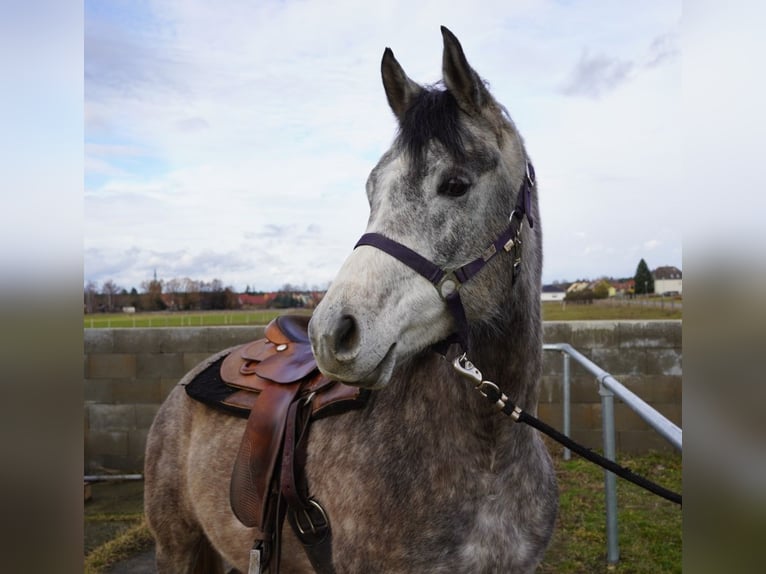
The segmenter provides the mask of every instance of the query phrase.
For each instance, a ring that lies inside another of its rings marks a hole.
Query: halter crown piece
[[[514,284],[521,267],[521,235],[525,216],[531,228],[535,225],[531,214],[531,193],[536,184],[535,172],[531,163],[527,159],[525,175],[521,183],[517,196],[516,204],[509,217],[508,227],[484,250],[482,256],[454,270],[443,269],[410,248],[378,233],[363,234],[355,246],[367,245],[380,249],[402,262],[432,283],[452,314],[455,322],[455,332],[443,341],[434,345],[434,349],[444,354],[451,343],[458,343],[464,351],[468,349],[468,326],[464,308],[459,293],[460,287],[479,272],[494,257],[501,252],[512,252],[513,260],[513,276]]]

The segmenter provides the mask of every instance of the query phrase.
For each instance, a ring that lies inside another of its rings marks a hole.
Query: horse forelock
[[[479,132],[486,135],[477,137],[476,132],[471,130],[462,116],[458,102],[452,93],[440,82],[421,90],[403,116],[400,122],[397,140],[398,147],[408,155],[416,171],[422,172],[426,166],[427,151],[433,141],[438,142],[455,162],[463,162],[471,159],[478,148],[486,147],[486,144],[502,149],[508,135],[520,137],[506,108],[497,102],[490,96],[480,117],[471,118],[479,125]]]
[[[404,115],[400,124],[398,142],[410,157],[416,167],[423,168],[428,147],[432,140],[437,140],[456,161],[464,160],[466,156],[466,145],[471,136],[470,132],[461,124],[458,103],[450,91],[436,87],[432,87],[421,91]]]

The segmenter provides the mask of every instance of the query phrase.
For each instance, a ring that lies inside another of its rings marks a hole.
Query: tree
[[[129,296],[130,306],[131,306],[138,310],[142,309],[141,303],[141,299],[135,287],[132,287],[130,291]]]
[[[106,299],[106,311],[112,311],[116,305],[116,295],[120,292],[120,288],[115,284],[113,280],[109,279],[102,286],[102,292]]]
[[[85,286],[84,291],[84,307],[85,313],[93,313],[96,305],[96,295],[98,291],[97,285],[94,281],[89,280]]]
[[[164,310],[166,306],[162,298],[163,288],[163,281],[155,278],[152,281],[143,281],[141,285],[144,292],[143,299],[144,303],[142,306],[144,310]]]
[[[173,278],[165,282],[164,292],[171,295],[171,310],[181,309],[182,305],[183,280],[178,278]]]
[[[294,308],[303,306],[302,300],[295,295],[298,288],[288,283],[287,282],[279,291],[275,298],[271,302],[269,306],[279,308]]]
[[[593,289],[593,294],[594,298],[599,299],[604,299],[608,298],[611,286],[609,282],[605,279],[603,279],[597,283]]]
[[[654,293],[654,280],[647,264],[642,257],[638,265],[634,276],[635,286],[635,294],[645,294]]]
[[[190,310],[199,309],[200,307],[201,296],[200,291],[201,290],[200,281],[199,281],[186,277],[181,280],[182,282],[181,308],[184,310]]]

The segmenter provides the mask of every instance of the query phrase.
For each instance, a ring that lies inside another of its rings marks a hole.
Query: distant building
[[[613,281],[612,285],[615,290],[615,296],[620,297],[628,297],[632,295],[635,291],[635,280],[631,278],[624,281]]]
[[[662,266],[654,270],[652,274],[654,281],[654,292],[657,294],[682,294],[682,271],[673,266]]]
[[[589,287],[590,283],[589,281],[578,281],[571,284],[566,290],[567,293],[575,293],[581,291],[583,291]]]
[[[238,302],[241,307],[248,307],[265,308],[277,296],[273,293],[251,294],[243,294],[238,294]]]
[[[548,301],[563,301],[566,295],[566,291],[563,285],[543,285],[541,293],[541,301],[545,302]]]

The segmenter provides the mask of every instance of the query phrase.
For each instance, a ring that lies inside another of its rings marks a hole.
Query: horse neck
[[[513,401],[526,411],[535,412],[538,398],[538,385],[542,372],[542,347],[543,343],[539,287],[539,260],[531,256],[534,251],[534,246],[530,250],[521,273],[513,284],[508,277],[498,283],[513,287],[496,290],[499,304],[495,306],[495,316],[490,319],[472,324],[470,329],[468,358],[481,370],[485,380],[494,381]],[[529,236],[529,240],[539,240],[539,236],[533,237]]]
[[[492,381],[516,403],[525,410],[532,412],[536,411],[538,396],[538,385],[542,370],[542,327],[521,317],[509,323],[509,327],[499,329],[494,325],[482,325],[471,329],[469,358],[481,371],[485,380]],[[533,315],[539,317],[539,311]]]
[[[385,394],[404,419],[403,424],[408,428],[419,428],[423,433],[438,436],[468,435],[479,440],[483,450],[489,445],[504,449],[519,436],[518,430],[523,428],[522,434],[526,433],[526,427],[513,425],[479,394],[471,383],[465,380],[454,371],[451,362],[455,352],[449,353],[447,359],[430,351],[425,351],[396,371]],[[511,321],[505,327],[491,326],[474,326],[470,332],[471,345],[468,357],[482,372],[485,380],[493,381],[517,404],[527,412],[536,413],[537,385],[541,369],[541,343],[538,333],[528,319]]]

